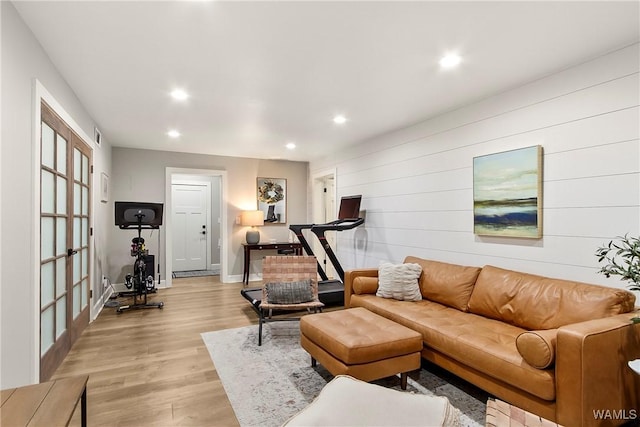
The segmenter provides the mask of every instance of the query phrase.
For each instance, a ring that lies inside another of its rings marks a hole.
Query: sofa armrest
[[[565,425],[597,426],[622,424],[632,419],[640,419],[640,376],[630,369],[627,362],[640,357],[640,324],[633,324],[630,319],[639,313],[635,312],[560,327],[557,334],[556,375],[556,383],[557,423]]]
[[[353,282],[356,277],[378,277],[378,268],[370,268],[368,269],[350,270],[345,272],[344,288],[344,307],[349,309],[350,305],[350,300],[353,293]]]

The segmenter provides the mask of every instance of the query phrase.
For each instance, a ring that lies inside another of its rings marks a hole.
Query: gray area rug
[[[172,275],[173,278],[183,278],[194,277],[211,276],[220,274],[219,270],[195,270],[191,271],[185,271],[173,272]]]
[[[333,377],[319,363],[315,369],[311,367],[309,355],[299,345],[299,322],[276,322],[265,325],[263,332],[263,346],[257,346],[258,325],[205,333],[201,336],[209,352],[239,422],[241,426],[279,426],[309,404]],[[485,425],[486,395],[459,379],[456,385],[429,371],[424,369],[409,376],[407,391],[429,395],[447,396],[453,406],[461,411],[461,425],[477,427]],[[391,377],[374,382],[387,387],[400,390],[400,377]]]

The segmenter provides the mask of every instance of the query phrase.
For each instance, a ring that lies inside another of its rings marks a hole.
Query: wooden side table
[[[244,261],[243,280],[243,284],[247,284],[249,280],[249,271],[250,265],[251,251],[270,250],[283,250],[290,249],[294,250],[295,255],[302,255],[302,243],[294,243],[280,242],[282,243],[248,244],[243,244],[244,250]]]
[[[87,406],[86,387],[89,377],[85,375],[55,380],[43,383],[10,389],[0,391],[1,406],[0,411],[0,426],[64,426],[68,425],[79,402],[81,403],[81,423],[83,427],[87,427]]]

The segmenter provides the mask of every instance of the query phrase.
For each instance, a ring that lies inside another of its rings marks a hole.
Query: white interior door
[[[207,260],[208,215],[210,192],[209,186],[205,183],[201,184],[172,184],[172,228],[173,236],[172,241],[173,271],[206,270],[208,265]]]

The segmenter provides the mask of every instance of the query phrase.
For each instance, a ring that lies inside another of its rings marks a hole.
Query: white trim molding
[[[227,250],[229,239],[227,221],[228,214],[227,201],[227,171],[221,170],[195,169],[168,167],[165,170],[165,213],[165,277],[166,287],[172,287],[172,233],[171,220],[172,204],[171,189],[173,175],[189,175],[212,176],[220,177],[221,181],[221,201],[220,212],[222,225],[220,238],[221,248],[221,260],[220,281],[223,283],[231,283],[234,279],[228,275],[228,250]]]
[[[40,209],[39,211],[41,186],[40,181],[40,162],[41,150],[40,145],[41,123],[41,105],[42,101],[46,102],[69,127],[94,150],[95,146],[92,138],[88,136],[71,116],[38,79],[34,77],[32,85],[33,100],[32,111],[33,120],[32,125],[32,173],[33,185],[31,214],[32,218],[32,238],[31,242],[32,266],[31,273],[28,281],[31,285],[32,317],[33,321],[32,330],[32,341],[31,358],[32,370],[30,380],[34,383],[38,383],[40,374],[40,300],[39,296],[40,270]],[[90,309],[89,320],[95,319],[97,307],[91,296],[88,303]],[[95,253],[95,245],[94,236],[89,236],[89,243],[90,253]],[[93,261],[90,266],[90,278],[95,278],[95,264]],[[92,190],[99,187],[96,183],[96,178],[94,173],[92,185]],[[94,228],[94,215],[91,215],[89,227]]]

